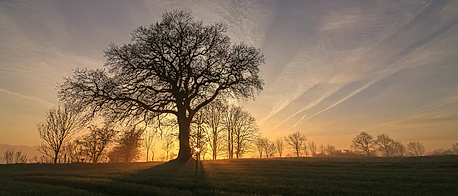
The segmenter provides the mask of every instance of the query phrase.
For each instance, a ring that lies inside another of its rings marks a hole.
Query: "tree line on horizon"
[[[458,155],[458,143],[453,144],[451,149],[439,149],[426,153],[425,148],[421,142],[410,142],[405,145],[400,141],[396,141],[383,133],[374,137],[366,132],[362,132],[353,139],[350,148],[341,150],[330,144],[325,145],[321,144],[319,146],[313,141],[308,141],[305,135],[298,132],[294,132],[283,138],[280,137],[273,140],[266,137],[258,137],[255,143],[258,153],[259,158],[264,158],[283,157],[284,150],[288,147],[292,152],[286,155],[288,157],[355,157],[370,156],[387,157],[425,156]]]
[[[243,158],[245,153],[257,151],[260,158],[289,157],[336,157],[369,156],[394,157],[436,155],[458,155],[458,143],[453,144],[451,149],[437,149],[427,154],[422,142],[410,142],[405,145],[401,141],[396,141],[385,134],[381,134],[374,137],[366,132],[362,132],[353,138],[350,150],[340,150],[331,144],[319,145],[312,141],[308,141],[305,135],[299,132],[292,133],[282,138],[270,139],[262,136],[253,116],[241,107],[224,103],[221,99],[210,104],[197,113],[191,124],[191,145],[193,149],[193,154],[207,160],[206,154],[210,154],[210,159],[233,159]],[[128,126],[124,127],[106,122],[100,127],[89,123],[83,115],[65,106],[60,106],[49,110],[46,114],[46,120],[37,126],[42,142],[38,149],[43,154],[41,158],[35,157],[31,158],[19,151],[12,149],[6,150],[0,159],[1,163],[9,164],[16,163],[63,163],[86,162],[90,163],[111,162],[125,162],[140,161],[141,154],[145,151],[145,161],[167,161],[176,157],[175,144],[177,137],[177,124],[175,119],[158,117],[154,124],[139,126]],[[161,149],[166,153],[155,159],[156,150],[154,146],[162,141]],[[286,149],[291,150],[284,155]]]

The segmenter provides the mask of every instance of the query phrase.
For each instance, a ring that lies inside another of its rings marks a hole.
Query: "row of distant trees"
[[[152,123],[140,125],[105,123],[100,127],[93,124],[76,108],[71,108],[67,106],[59,106],[46,112],[45,121],[36,125],[42,142],[38,149],[43,155],[46,162],[56,163],[87,162],[95,163],[102,162],[130,162],[138,160],[143,148],[146,155],[146,161],[153,160],[156,153],[155,145],[161,141],[161,147],[165,154],[159,158],[164,161],[175,158],[175,142],[178,138],[178,125],[176,119],[165,116],[158,116]],[[212,159],[220,158],[224,155],[227,159],[242,158],[246,152],[250,151],[253,142],[259,133],[255,118],[241,107],[228,104],[220,100],[216,100],[205,107],[196,114],[191,122],[190,143],[193,148],[193,153],[204,158],[207,154],[211,154]],[[82,130],[87,130],[85,134]]]
[[[49,110],[46,114],[45,121],[38,124],[37,127],[42,142],[38,149],[44,156],[44,162],[60,163],[77,162],[92,162],[92,163],[112,161],[121,162],[119,161],[128,162],[133,161],[138,157],[141,137],[143,133],[143,129],[138,128],[135,126],[129,126],[124,128],[120,128],[116,125],[112,123],[104,123],[102,128],[90,123],[77,109],[63,106],[59,106]],[[87,127],[88,132],[84,133],[80,132]],[[110,147],[111,151],[107,152]],[[124,131],[117,131],[121,129]]]
[[[386,157],[399,156],[425,156],[425,149],[422,143],[417,141],[415,142],[410,142],[405,145],[400,141],[396,141],[385,134],[381,134],[376,136],[375,138],[371,135],[365,132],[362,132],[354,138],[352,142],[352,146],[351,147],[361,154],[368,156],[382,156]]]
[[[304,157],[331,156],[339,157],[346,156],[381,156],[386,157],[401,156],[425,156],[425,148],[421,142],[410,142],[405,145],[400,141],[396,141],[385,134],[381,134],[375,137],[365,132],[362,132],[355,137],[352,141],[351,149],[341,150],[330,144],[324,145],[322,144],[318,146],[314,141],[307,141],[307,137],[299,132],[294,132],[283,138],[278,138],[275,140],[270,140],[269,138],[261,137],[257,138],[255,144],[260,158],[282,157],[286,148],[290,148],[296,157],[306,156]],[[451,149],[437,149],[427,154],[429,155],[458,155],[458,143],[453,144]],[[291,153],[286,156],[293,156]]]
[[[12,164],[27,163],[28,161],[28,156],[21,151],[17,151],[14,149],[7,149],[0,158],[0,163],[8,164]]]

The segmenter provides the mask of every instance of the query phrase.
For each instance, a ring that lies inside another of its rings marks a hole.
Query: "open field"
[[[343,159],[329,158],[265,159],[203,161],[199,164],[199,171],[196,173],[194,161],[186,165],[175,163],[137,163],[115,164],[63,164],[57,165],[39,164],[17,165],[0,165],[0,195],[151,195],[458,195],[458,156],[453,156],[440,157],[394,158],[365,158]]]

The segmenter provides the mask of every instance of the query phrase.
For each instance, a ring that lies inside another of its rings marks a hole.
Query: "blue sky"
[[[191,10],[195,18],[206,23],[223,22],[228,24],[228,34],[235,43],[242,41],[260,48],[266,56],[266,64],[261,67],[266,89],[253,101],[249,101],[245,106],[257,119],[263,134],[270,137],[284,136],[294,131],[303,132],[309,139],[325,144],[333,144],[340,148],[349,148],[351,139],[362,130],[374,134],[386,133],[398,141],[423,141],[427,149],[451,147],[458,139],[458,1],[452,0],[429,1],[425,0],[384,1],[358,0],[334,1],[282,1],[225,1],[159,1],[47,0],[40,1],[2,0],[0,7],[0,144],[39,144],[36,124],[44,119],[45,111],[57,104],[56,86],[77,67],[100,68],[104,64],[103,51],[110,42],[121,44],[129,41],[131,31],[141,25],[148,25],[160,20],[164,11],[176,9]]]

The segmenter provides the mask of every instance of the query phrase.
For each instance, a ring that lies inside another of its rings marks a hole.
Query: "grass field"
[[[355,159],[317,158],[280,159],[262,159],[204,161],[200,162],[198,172],[196,172],[196,164],[192,162],[185,165],[176,163],[137,163],[115,164],[61,164],[57,165],[43,164],[11,165],[0,165],[0,195],[4,196],[9,195],[458,195],[458,156],[453,156],[439,157],[393,158],[362,158]]]

